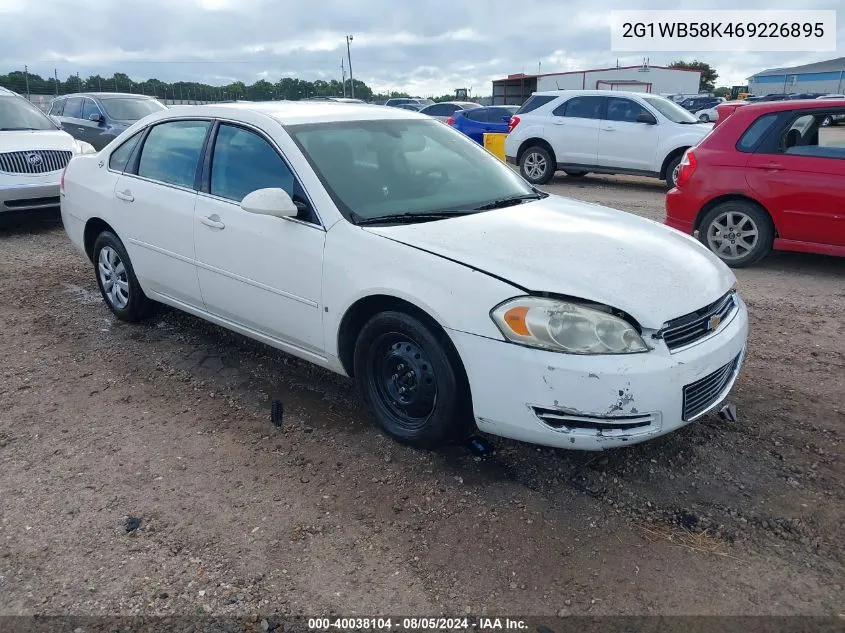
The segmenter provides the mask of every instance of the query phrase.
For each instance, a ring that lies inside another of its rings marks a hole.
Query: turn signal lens
[[[514,333],[523,336],[530,336],[530,331],[526,323],[526,319],[529,309],[527,306],[519,306],[507,310],[504,314],[504,322]]]

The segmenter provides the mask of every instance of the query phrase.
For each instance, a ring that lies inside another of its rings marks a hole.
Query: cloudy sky
[[[264,77],[272,82],[285,75],[312,80],[340,78],[341,58],[346,56],[345,34],[351,33],[353,74],[377,91],[402,90],[421,95],[437,95],[470,86],[476,96],[489,95],[492,79],[516,72],[559,71],[639,63],[647,55],[654,66],[696,57],[715,66],[720,75],[719,85],[740,84],[745,77],[764,68],[817,61],[845,55],[845,10],[838,10],[837,53],[617,53],[610,49],[609,10],[614,9],[660,8],[738,8],[740,4],[727,0],[676,0],[670,3],[642,0],[580,2],[571,0],[103,0],[0,0],[0,74],[27,65],[31,71],[48,77],[57,68],[61,79],[73,74],[126,72],[134,81],[154,77],[164,81],[193,80],[219,85],[239,80],[249,83]],[[831,9],[841,2],[750,0],[742,8]]]

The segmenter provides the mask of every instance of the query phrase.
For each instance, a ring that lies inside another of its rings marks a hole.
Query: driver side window
[[[316,223],[316,219],[308,206],[307,198],[291,170],[271,144],[259,134],[244,128],[228,124],[220,124],[216,137],[211,162],[209,192],[213,195],[240,203],[247,194],[262,188],[282,188],[301,208],[299,219]]]

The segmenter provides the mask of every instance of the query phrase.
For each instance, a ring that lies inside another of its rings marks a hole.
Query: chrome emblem
[[[43,159],[41,155],[36,153],[31,153],[26,156],[27,161],[31,166],[36,167],[43,165]]]
[[[709,318],[708,325],[708,331],[715,330],[721,324],[722,319],[719,315],[714,315]]]

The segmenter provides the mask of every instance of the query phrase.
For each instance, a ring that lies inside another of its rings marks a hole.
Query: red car
[[[826,127],[832,116],[845,114],[845,99],[781,101],[745,104],[730,102],[718,106],[719,118],[712,131],[696,146],[687,150],[680,165],[676,186],[666,196],[666,224],[694,236],[731,267],[747,266],[758,262],[773,249],[845,256],[845,128]]]

